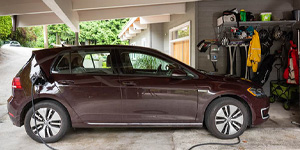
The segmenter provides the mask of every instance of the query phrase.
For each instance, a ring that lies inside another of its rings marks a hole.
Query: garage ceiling
[[[88,21],[99,20],[112,19],[133,17],[163,15],[180,14],[184,13],[181,11],[186,8],[186,2],[192,2],[200,0],[21,0],[0,0],[0,16],[13,15],[18,15],[17,22],[17,26],[20,27],[40,25],[53,24],[58,24],[65,23],[75,32],[79,32],[79,21]]]

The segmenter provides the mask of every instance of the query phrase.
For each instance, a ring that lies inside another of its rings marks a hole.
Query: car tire
[[[60,103],[53,101],[46,100],[48,101],[43,101],[36,104],[35,105],[36,118],[37,128],[42,139],[47,143],[51,143],[59,141],[66,133],[69,130],[70,126],[70,121],[69,116],[66,110]],[[34,140],[41,143],[43,142],[41,140],[35,129],[35,123],[33,115],[33,108],[31,107],[26,114],[24,123],[25,129],[28,135]]]
[[[235,138],[241,135],[246,129],[249,124],[249,116],[250,118],[249,112],[247,106],[243,103],[236,99],[228,97],[223,97],[215,100],[209,105],[205,114],[205,124],[207,128],[212,134],[218,138],[223,139],[230,139]]]

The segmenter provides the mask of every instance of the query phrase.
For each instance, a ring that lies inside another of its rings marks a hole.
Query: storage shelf
[[[296,20],[284,20],[280,21],[255,21],[239,22],[240,27],[241,26],[269,26],[284,25],[286,26],[291,25],[291,26],[297,22]],[[219,26],[220,27],[232,27],[237,26],[237,23],[235,22],[226,22]]]

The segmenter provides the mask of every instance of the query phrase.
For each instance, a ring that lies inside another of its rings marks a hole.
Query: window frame
[[[92,47],[94,48],[79,48],[63,51],[58,53],[54,60],[53,60],[52,64],[50,68],[50,75],[85,75],[93,75],[110,76],[114,76],[119,75],[119,72],[117,68],[116,59],[116,54],[115,50],[110,47],[101,47],[96,48]],[[55,66],[54,66],[55,64],[58,60],[59,56],[63,55],[67,53],[69,53],[69,60],[71,60],[71,53],[73,52],[77,52],[79,51],[83,51],[87,53],[90,52],[97,52],[106,51],[110,52],[112,64],[111,65],[112,71],[113,69],[113,74],[109,74],[95,73],[82,73],[78,74],[76,73],[72,73],[71,69],[71,62],[69,62],[69,73],[54,73],[53,70]]]
[[[57,54],[57,55],[53,61],[50,68],[50,74],[59,74],[57,75],[63,74],[61,75],[69,74],[67,75],[71,74],[71,65],[70,61],[71,57],[71,52],[69,49],[68,51],[64,51]],[[69,73],[57,73],[53,72],[55,67],[55,63],[57,66],[58,64],[59,63],[56,64],[56,62],[60,60],[58,60],[59,58],[59,57],[64,55],[68,53],[69,55]]]
[[[189,40],[189,66],[192,66],[192,57],[191,52],[192,48],[191,44],[192,46],[191,40],[192,34],[191,29],[192,31],[191,26],[191,21],[187,21],[189,22],[186,22],[182,24],[170,29],[169,32],[169,50],[168,54],[173,57],[174,54],[173,51],[174,48],[173,43],[178,42],[186,41]],[[174,32],[181,29],[181,28],[185,27],[188,26],[189,28],[189,36],[182,37],[177,39],[173,39],[173,32]]]
[[[119,73],[119,76],[123,76],[140,77],[151,77],[170,78],[179,78],[177,77],[168,76],[156,75],[136,74],[126,74],[120,69],[123,67],[120,54],[125,51],[126,52],[132,52],[146,54],[151,56],[156,57],[164,61],[166,61],[178,65],[180,69],[187,71],[194,76],[192,77],[188,76],[184,77],[179,77],[182,78],[187,79],[191,78],[194,79],[198,79],[199,77],[195,72],[189,69],[182,64],[181,63],[183,62],[180,62],[173,58],[164,56],[159,54],[152,49],[148,49],[140,48],[141,49],[134,48],[120,47],[122,48],[118,48],[114,49],[116,50],[115,52],[117,60],[116,67]]]

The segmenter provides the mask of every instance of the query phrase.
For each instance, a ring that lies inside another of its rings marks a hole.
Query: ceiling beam
[[[168,15],[164,15],[150,16],[140,17],[140,23],[143,24],[148,24],[159,23],[170,22],[170,18],[171,18],[169,14]]]
[[[186,11],[186,7],[185,3],[180,3],[176,4],[170,4],[158,5],[144,6],[134,7],[116,8],[106,9],[90,10],[78,11],[80,20],[78,21],[88,21],[99,20],[112,19],[125,18],[141,16],[141,17],[145,16],[149,16],[167,14],[184,14]]]
[[[72,31],[77,32],[79,32],[79,18],[78,13],[73,11],[72,6],[72,0],[43,0],[44,3],[60,18],[64,23],[70,27]]]
[[[140,6],[158,5],[165,4],[171,4],[189,2],[193,2],[198,1],[200,0],[73,0],[73,10],[77,11],[78,10],[100,9],[115,8],[127,7]]]
[[[21,27],[36,26],[40,25],[57,24],[61,24],[63,23],[60,18],[58,18],[56,14],[52,13],[45,13],[41,14],[32,14],[22,15],[18,16],[17,23],[17,27]]]
[[[16,2],[9,2],[11,1],[4,2],[0,4],[0,16],[17,15],[30,14],[47,13],[52,12],[52,10],[45,4],[40,0],[32,1],[27,2],[26,0],[19,1],[19,0]]]

